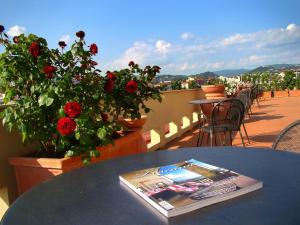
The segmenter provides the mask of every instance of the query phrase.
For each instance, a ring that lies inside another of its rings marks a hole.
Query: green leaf
[[[85,145],[89,145],[91,142],[89,135],[85,134],[82,134],[80,137],[79,142],[80,140],[80,144]]]
[[[48,97],[48,95],[46,94],[42,95],[40,95],[38,100],[39,106],[45,105]]]
[[[104,139],[106,137],[107,133],[105,128],[99,128],[97,132],[97,135],[99,139]]]
[[[46,106],[49,106],[53,103],[54,99],[49,97],[47,97],[46,100]]]
[[[35,90],[33,84],[30,89],[31,93],[34,93]]]
[[[7,123],[6,128],[7,126],[8,131],[11,132],[13,127],[13,123],[9,122],[11,123]]]
[[[80,134],[81,133],[77,132],[75,134],[75,139],[78,140],[80,139]]]
[[[69,150],[65,153],[65,157],[71,157],[75,155],[74,151],[70,150]]]
[[[84,165],[86,166],[90,164],[91,159],[88,157],[82,157],[83,166]]]
[[[21,133],[22,137],[22,142],[24,143],[26,139],[27,135],[27,132],[23,132]]]
[[[100,155],[99,151],[95,150],[91,150],[93,151],[89,151],[89,156],[92,157],[99,157]]]

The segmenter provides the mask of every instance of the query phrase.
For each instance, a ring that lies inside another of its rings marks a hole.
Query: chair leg
[[[214,141],[216,147],[217,145],[217,132],[214,136]]]
[[[199,129],[198,137],[197,141],[197,145],[195,146],[199,146],[200,137],[201,133],[202,133],[200,127]]]
[[[258,98],[256,98],[256,102],[258,107],[260,106]]]
[[[240,129],[239,131],[243,145],[244,148],[245,146],[244,140]]]
[[[251,105],[249,108],[250,113],[253,114],[252,112]]]
[[[204,132],[202,131],[200,136],[200,132],[199,135],[197,143],[197,147],[200,146],[202,146],[203,136],[204,136]],[[199,142],[200,140],[200,144],[199,146]]]
[[[224,144],[221,138],[221,133],[218,133],[219,141],[222,146],[224,146]]]
[[[210,145],[212,148],[213,144],[213,133],[211,129],[210,131]]]
[[[230,140],[230,144],[232,147],[232,131],[229,132]]]
[[[243,128],[245,132],[249,145],[250,144],[250,140],[248,135],[243,121],[242,122]]]

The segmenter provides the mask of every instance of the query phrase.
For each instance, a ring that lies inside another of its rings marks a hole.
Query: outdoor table
[[[224,147],[218,148],[189,148],[174,150],[159,151],[135,155],[106,161],[60,175],[36,187],[20,196],[8,210],[0,224],[5,225],[109,225],[158,225],[162,224],[185,225],[199,224],[204,225],[261,225],[267,225],[300,224],[300,154],[264,149]],[[162,215],[132,191],[119,182],[119,174],[146,168],[166,165],[186,160],[192,158],[221,167],[226,168],[262,181],[264,186],[262,189],[247,194],[221,203],[216,204],[188,213],[168,219]]]
[[[213,107],[215,106],[213,105],[221,101],[227,99],[225,98],[217,98],[215,99],[202,99],[190,101],[189,103],[192,104],[196,105],[200,105],[202,113],[206,116],[207,119],[210,119]]]
[[[215,99],[205,99],[193,100],[188,103],[198,105],[208,104],[212,104],[217,103],[223,100],[228,99],[226,98],[219,98]]]

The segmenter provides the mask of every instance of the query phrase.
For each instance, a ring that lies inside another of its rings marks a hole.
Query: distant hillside
[[[157,76],[153,79],[154,84],[155,83],[158,83],[167,81],[178,80],[183,80],[187,79],[187,76],[183,75],[159,75]]]
[[[224,70],[214,71],[214,73],[220,76],[233,76],[240,75],[249,71],[248,69],[228,69]]]
[[[275,64],[271,65],[261,66],[249,71],[248,72],[248,73],[252,73],[273,72],[278,72],[282,70],[291,69],[298,69],[300,68],[300,64]]]
[[[218,77],[218,75],[213,72],[208,71],[206,72],[201,73],[197,74],[188,76],[191,77],[195,77],[199,78],[208,79]]]
[[[202,78],[203,80],[210,79],[217,77],[219,76],[213,72],[207,71],[202,73],[191,75],[159,75],[154,78],[153,83],[157,83],[169,81],[178,80],[185,80],[189,77],[193,77]]]

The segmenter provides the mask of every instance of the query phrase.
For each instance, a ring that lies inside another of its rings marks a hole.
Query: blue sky
[[[79,1],[47,1],[29,0],[25,1],[7,0],[1,0],[0,24],[4,25],[8,33],[12,36],[21,32],[37,34],[47,39],[50,47],[56,47],[59,40],[63,39],[70,43],[75,39],[75,33],[80,30],[86,31],[86,39],[88,43],[96,43],[100,50],[96,59],[101,70],[125,68],[129,60],[133,60],[141,65],[156,64],[162,67],[162,73],[177,74],[191,74],[204,71],[239,68],[253,68],[257,66],[276,63],[300,63],[300,0],[275,1],[249,0],[242,1],[222,0],[217,1],[185,0],[153,0],[149,1],[135,0],[111,0],[95,1],[91,0]]]

